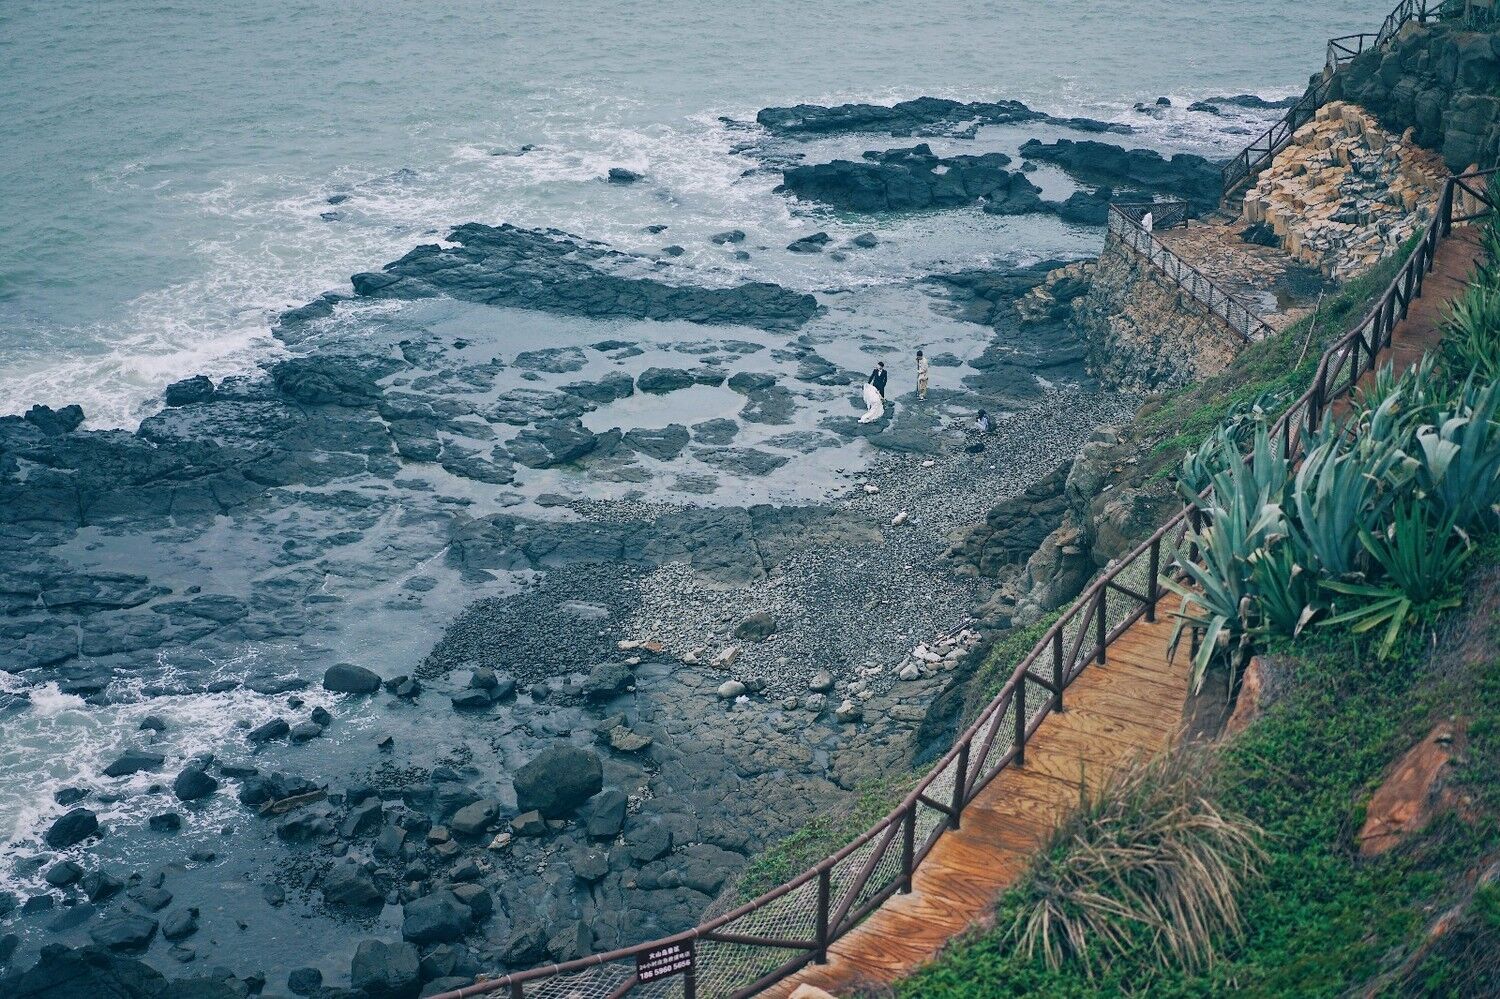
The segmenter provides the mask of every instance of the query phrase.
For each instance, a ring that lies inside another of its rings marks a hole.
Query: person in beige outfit
[[[928,390],[929,380],[929,363],[922,350],[918,350],[916,354],[917,368],[917,390],[919,399],[925,399]]]

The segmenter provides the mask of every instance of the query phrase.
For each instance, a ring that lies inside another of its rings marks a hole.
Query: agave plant
[[[1299,560],[1297,551],[1290,539],[1269,539],[1266,547],[1252,554],[1249,558],[1257,621],[1248,629],[1258,635],[1275,634],[1296,637],[1322,609],[1318,591],[1316,571],[1309,571]]]
[[[1197,449],[1187,452],[1179,465],[1177,480],[1179,490],[1189,503],[1210,485],[1213,475],[1232,461],[1238,461],[1246,443],[1251,440],[1256,431],[1267,426],[1271,414],[1278,405],[1280,398],[1277,392],[1265,392],[1249,403],[1242,403],[1233,407],[1222,423]]]
[[[1484,382],[1493,382],[1500,377],[1500,274],[1492,283],[1481,280],[1474,282],[1464,295],[1451,304],[1445,319],[1444,352],[1450,363],[1457,370],[1473,370]]]
[[[1384,438],[1367,432],[1353,441],[1339,432],[1325,432],[1314,442],[1297,471],[1289,497],[1289,529],[1303,568],[1334,576],[1343,576],[1354,571],[1360,550],[1359,531],[1376,526],[1404,472],[1406,455],[1398,448],[1399,438]]]
[[[1474,550],[1468,536],[1455,525],[1451,516],[1445,516],[1434,526],[1419,497],[1407,497],[1396,505],[1390,525],[1379,534],[1361,529],[1360,541],[1384,573],[1385,583],[1324,580],[1320,585],[1350,600],[1339,601],[1338,613],[1322,622],[1328,626],[1348,624],[1356,635],[1383,630],[1376,646],[1377,657],[1385,658],[1393,648],[1405,624],[1421,609],[1446,609],[1458,606],[1461,599],[1451,592],[1463,566]]]
[[[1193,498],[1207,523],[1203,529],[1187,532],[1187,540],[1199,548],[1201,563],[1185,562],[1181,567],[1191,582],[1187,586],[1165,577],[1162,584],[1183,598],[1169,646],[1169,655],[1174,657],[1184,634],[1201,630],[1203,638],[1192,663],[1193,688],[1200,689],[1210,663],[1220,652],[1232,649],[1231,669],[1244,658],[1255,623],[1252,558],[1266,545],[1269,538],[1287,535],[1282,504],[1289,480],[1289,465],[1262,425],[1256,432],[1255,443],[1247,461],[1240,460],[1237,451],[1218,455],[1224,465],[1211,479],[1212,491],[1207,498]]]
[[[1416,434],[1416,465],[1417,483],[1421,493],[1436,505],[1439,516],[1446,517],[1461,529],[1467,529],[1492,512],[1500,498],[1500,429],[1495,421],[1500,412],[1500,382],[1478,388],[1472,376],[1459,391],[1456,408],[1443,414],[1438,425],[1425,427]]]

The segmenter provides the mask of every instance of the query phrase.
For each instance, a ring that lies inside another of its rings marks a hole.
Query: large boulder
[[[336,864],[323,879],[322,892],[325,901],[331,905],[350,906],[369,906],[381,901],[384,897],[376,885],[372,876],[361,865],[348,861]]]
[[[410,942],[388,943],[368,938],[359,944],[351,964],[351,987],[374,999],[411,999],[420,989],[420,957],[417,947]]]
[[[141,771],[154,771],[160,768],[165,759],[163,754],[137,749],[129,749],[105,768],[104,775],[108,777],[128,776]]]
[[[169,384],[164,392],[164,403],[170,407],[178,407],[206,401],[214,396],[215,388],[214,384],[207,376],[198,375]]]
[[[207,773],[199,766],[189,766],[180,772],[173,782],[173,793],[179,800],[186,801],[197,800],[213,794],[219,787],[219,782]]]
[[[377,692],[381,686],[381,677],[369,669],[348,663],[340,663],[331,667],[326,671],[323,681],[323,687],[329,691],[345,693],[368,694]]]
[[[96,814],[89,809],[80,807],[71,810],[54,822],[45,835],[46,844],[54,849],[65,849],[96,835],[100,829]]]
[[[402,931],[404,939],[416,944],[453,942],[460,939],[468,932],[472,919],[472,910],[449,891],[441,890],[406,903]]]
[[[549,818],[562,818],[572,813],[577,807],[602,789],[602,764],[599,756],[592,751],[567,743],[558,743],[549,747],[518,770],[514,780],[519,810],[523,811],[536,810]]]
[[[89,936],[99,946],[118,951],[139,951],[148,947],[158,930],[158,920],[137,913],[121,912],[103,920],[91,930]]]
[[[599,436],[586,428],[579,419],[550,419],[537,422],[534,426],[524,429],[510,442],[509,449],[515,460],[531,468],[544,469],[576,461],[594,451],[599,445]]]
[[[71,948],[58,944],[47,944],[42,949],[37,963],[26,972],[0,981],[0,993],[8,999],[63,999],[67,997],[98,997],[102,999],[156,999],[166,992],[168,984],[164,976],[139,960],[120,956],[100,947]]]

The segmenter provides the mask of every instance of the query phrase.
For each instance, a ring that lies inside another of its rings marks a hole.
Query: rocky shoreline
[[[14,652],[0,711],[54,739],[51,719],[101,713],[118,736],[30,817],[0,898],[0,965],[32,968],[0,983],[16,995],[161,989],[166,969],[177,995],[410,995],[675,932],[695,923],[754,855],[845,799],[852,787],[939,751],[932,705],[947,703],[987,637],[1026,617],[1011,586],[1027,558],[1079,501],[1075,460],[1134,409],[1133,397],[1100,391],[1086,373],[1074,304],[1088,287],[1089,264],[1064,260],[943,272],[900,289],[933,308],[933,390],[922,400],[901,383],[881,421],[860,425],[857,392],[874,357],[904,358],[912,345],[848,329],[850,289],[809,292],[767,282],[696,284],[664,258],[623,253],[567,232],[470,223],[282,316],[275,332],[287,352],[251,377],[178,381],[137,431],[88,431],[76,406],[0,418],[0,636]],[[937,156],[924,145],[786,171],[787,192],[862,213],[982,206],[1097,224],[1116,190],[1102,186],[1050,204],[1006,155]],[[783,137],[879,131],[953,135],[987,123],[1041,122],[1093,133],[1121,128],[1040,114],[1014,102],[969,105],[924,99],[887,108],[766,109],[761,127]],[[1022,154],[1153,191],[1206,172],[1203,163],[1058,142]],[[830,248],[830,256],[877,247],[869,233]],[[1000,421],[984,438],[969,429],[981,407]],[[824,252],[817,233],[787,252]]]

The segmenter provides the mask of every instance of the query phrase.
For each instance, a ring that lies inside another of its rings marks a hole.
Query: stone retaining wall
[[[1110,238],[1098,260],[1088,293],[1076,305],[1079,324],[1087,338],[1088,371],[1109,387],[1131,391],[1159,391],[1193,382],[1220,372],[1244,344],[1235,331],[1143,257]]]

